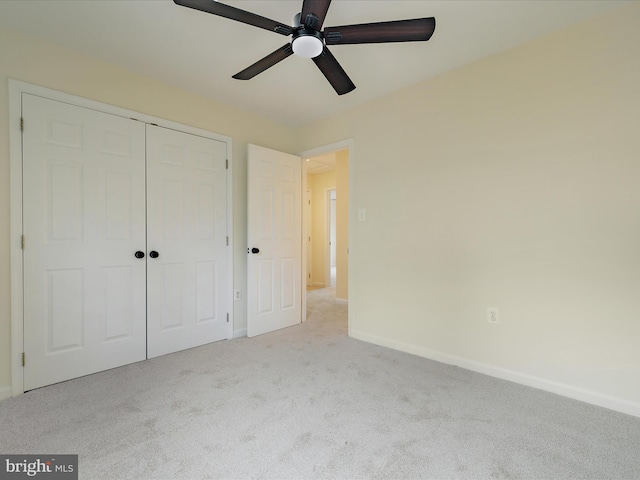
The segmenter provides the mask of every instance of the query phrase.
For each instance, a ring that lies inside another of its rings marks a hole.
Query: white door
[[[302,234],[301,225],[301,158],[250,144],[248,154],[248,288],[247,296],[248,306],[247,331],[249,337],[301,323],[302,304],[301,251]]]
[[[306,228],[305,237],[303,240],[307,243],[306,254],[306,287],[312,287],[312,265],[313,261],[312,242],[312,209],[311,200],[312,196],[310,190],[306,190],[304,206],[306,219],[305,217]]]
[[[330,255],[330,267],[335,267],[336,265],[336,199],[336,190],[331,190],[329,193],[330,196],[329,201],[329,233]]]
[[[227,298],[226,189],[226,143],[147,124],[147,168],[148,210],[147,222],[148,276],[147,284],[148,292],[148,358],[205,344],[227,338]]]
[[[23,231],[25,238],[24,262],[24,349],[26,360],[24,371],[24,390],[31,389],[145,359],[145,258],[135,258],[135,251],[145,252],[145,126],[139,122],[23,93],[22,103],[25,126],[23,137]]]

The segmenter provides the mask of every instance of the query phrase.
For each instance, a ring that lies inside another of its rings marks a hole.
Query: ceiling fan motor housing
[[[320,55],[324,48],[323,36],[321,32],[312,28],[306,28],[301,22],[301,13],[298,13],[294,18],[293,26],[294,30],[292,36],[291,44],[294,54],[306,58],[314,58]],[[312,25],[315,22],[311,21]]]

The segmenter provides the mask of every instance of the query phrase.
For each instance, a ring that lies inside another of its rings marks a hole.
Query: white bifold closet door
[[[147,189],[148,209],[147,222],[148,240],[147,278],[148,358],[220,340],[227,337],[226,224],[226,143],[147,124]]]
[[[146,357],[146,272],[145,259],[135,258],[135,251],[145,251],[145,126],[139,122],[23,93],[23,114],[26,126],[23,137],[23,231],[26,241],[24,253],[24,349],[26,356],[24,372],[24,390],[31,389],[141,360]]]
[[[226,338],[227,334],[226,188],[225,143],[23,93],[23,115],[25,122],[23,141],[24,326],[24,391]]]

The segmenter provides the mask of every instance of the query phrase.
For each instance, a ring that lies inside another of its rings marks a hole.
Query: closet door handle
[[[259,248],[254,247],[252,248],[251,249],[251,253],[254,254],[258,254],[260,252]]]
[[[144,252],[140,251],[136,251],[134,255],[135,257],[136,258],[141,259],[145,257],[145,256]]]
[[[149,256],[152,258],[157,258],[159,257],[159,253],[157,251],[151,250],[153,251],[149,252]]]

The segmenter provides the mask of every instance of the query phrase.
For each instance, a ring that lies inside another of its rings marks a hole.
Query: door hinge
[[[227,313],[227,318],[226,316],[227,320],[227,323],[229,323],[229,313]]]
[[[229,246],[229,238],[227,235],[226,240],[226,245]]]
[[[24,250],[25,248],[25,237],[23,234],[21,237],[21,249]]]
[[[26,361],[25,363],[25,359],[26,357],[24,351],[22,354],[22,365],[24,368]]]
[[[20,119],[20,131],[23,132],[24,130],[24,119],[22,116]]]
[[[226,159],[226,164],[225,162],[226,168],[227,170],[229,167],[229,161],[230,160]]]

